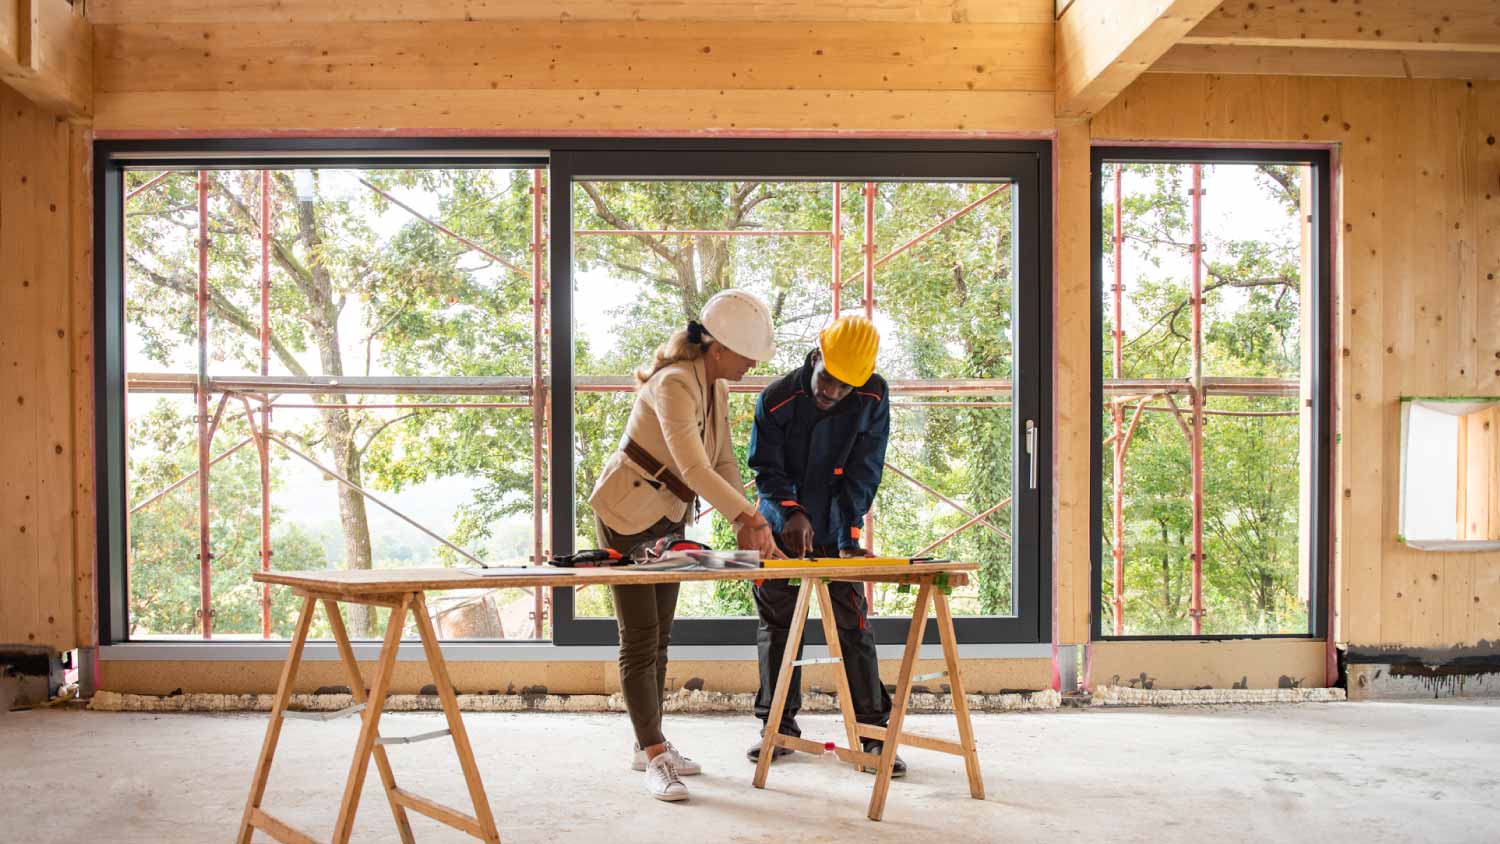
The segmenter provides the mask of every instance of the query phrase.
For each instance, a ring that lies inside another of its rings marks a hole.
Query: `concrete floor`
[[[638,774],[627,769],[628,720],[605,714],[471,714],[466,718],[504,842],[814,842],[1171,841],[1228,842],[1260,840],[1495,841],[1500,817],[1500,702],[1451,702],[1135,709],[980,715],[975,720],[988,795],[984,803],[968,799],[960,759],[917,750],[903,751],[912,775],[892,786],[884,823],[863,818],[872,778],[801,755],[773,767],[767,791],[754,790],[743,752],[756,736],[749,717],[669,717],[668,731],[678,745],[705,765],[705,775],[690,780],[691,802],[662,804],[645,796]],[[171,844],[231,840],[265,724],[264,715],[161,715],[42,711],[0,715],[0,790],[5,840]],[[288,722],[266,800],[267,809],[321,838],[330,831],[357,723],[348,719],[329,723]],[[440,741],[390,749],[399,782],[417,792],[463,808],[466,799],[450,745]],[[357,843],[394,841],[388,810],[372,769],[353,838]],[[388,714],[381,727],[388,736],[439,729],[440,715]],[[418,841],[429,844],[470,840],[420,816],[412,817]],[[950,717],[912,716],[913,729],[952,736]],[[820,715],[803,719],[809,738],[835,737],[835,720]]]

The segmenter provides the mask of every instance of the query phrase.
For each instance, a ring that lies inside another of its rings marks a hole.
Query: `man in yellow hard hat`
[[[780,550],[793,557],[867,556],[860,544],[860,529],[881,481],[889,433],[889,400],[886,382],[873,372],[880,338],[874,324],[864,316],[843,316],[821,332],[818,347],[808,354],[802,367],[773,382],[759,395],[749,449],[749,466],[755,474],[760,512],[770,524]],[[829,587],[855,714],[859,723],[886,726],[892,701],[879,678],[875,638],[867,620],[868,609],[860,583],[832,582]],[[796,590],[784,580],[767,580],[753,589],[760,622],[757,636],[761,681],[755,704],[757,718],[767,721],[796,603]],[[800,669],[795,669],[781,724],[762,726],[800,737],[796,716],[800,708]],[[882,743],[866,738],[863,750],[878,754]],[[759,759],[759,741],[747,753],[752,762]],[[905,775],[905,763],[897,758],[895,776]],[[778,746],[774,752],[779,757],[791,752]]]

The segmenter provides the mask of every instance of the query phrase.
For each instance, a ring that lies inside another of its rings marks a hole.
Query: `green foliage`
[[[1305,599],[1299,598],[1299,403],[1296,397],[1210,397],[1207,409],[1220,413],[1292,413],[1278,416],[1206,416],[1204,440],[1204,634],[1303,632],[1308,624]],[[1300,175],[1295,167],[1257,166],[1254,181],[1264,200],[1285,213],[1284,222],[1257,237],[1205,236],[1204,289],[1204,374],[1214,376],[1298,378],[1301,358]],[[1192,528],[1189,443],[1170,413],[1145,412],[1129,444],[1122,483],[1125,562],[1124,616],[1128,635],[1183,634],[1190,632]],[[1122,378],[1185,378],[1191,363],[1189,167],[1182,165],[1128,165],[1122,211],[1127,261]],[[1113,627],[1113,447],[1105,444],[1102,463],[1104,628]],[[1104,373],[1112,373],[1112,294],[1105,289]],[[1104,202],[1106,272],[1112,265],[1113,189]],[[1127,428],[1136,405],[1124,403],[1118,420]],[[1108,437],[1115,426],[1107,403],[1102,428]],[[1204,166],[1205,187],[1219,168]]]
[[[271,373],[507,376],[528,384],[533,374],[530,171],[529,170],[318,171],[315,200],[299,203],[291,172],[272,174]],[[719,237],[643,234],[575,237],[575,334],[577,375],[626,377],[715,293],[730,286],[751,289],[773,305],[780,353],[752,374],[777,375],[799,366],[832,312],[831,256],[827,237]],[[479,489],[460,505],[451,540],[476,552],[504,547],[497,562],[520,562],[530,551],[506,527],[532,513],[533,416],[528,409],[477,408],[439,411],[357,409],[277,415],[276,430],[356,472],[375,490],[402,492],[449,477],[476,479]],[[1014,195],[1003,187],[995,196],[877,269],[874,305],[884,337],[877,370],[890,379],[1013,378]],[[1284,629],[1306,615],[1297,597],[1296,417],[1212,417],[1206,457],[1209,625],[1216,631]],[[838,210],[826,182],[592,182],[575,186],[572,208],[577,229],[830,230],[837,212],[843,233],[841,300],[846,313],[863,308],[863,186],[846,183]],[[1295,377],[1301,365],[1296,238],[1245,237],[1212,244],[1206,269],[1207,371],[1219,375]],[[1187,616],[1187,446],[1171,415],[1147,412],[1135,437],[1126,474],[1127,614],[1134,632],[1181,632]],[[182,172],[134,198],[127,209],[127,297],[133,352],[162,370],[196,370],[197,209],[194,175]],[[973,514],[1012,495],[1015,418],[1004,395],[953,399],[898,396],[888,462]],[[1140,331],[1127,338],[1124,377],[1179,377],[1186,372],[1188,323],[1183,282],[1188,227],[1184,167],[1131,166],[1129,177],[1150,187],[1126,197],[1126,238],[1144,250],[1147,271],[1129,293]],[[259,372],[259,173],[210,172],[210,372]],[[141,632],[192,633],[198,601],[196,488],[191,482],[132,517],[131,616]],[[259,590],[247,577],[259,564],[258,457],[252,445],[215,466],[210,484],[216,629],[251,633],[259,630]],[[137,501],[196,468],[196,443],[187,403],[164,401],[131,420],[131,492]],[[969,516],[888,471],[875,502],[877,550],[914,555],[971,520]],[[573,455],[577,469],[574,529],[583,546],[595,545],[587,498],[631,411],[630,392],[576,392]],[[883,254],[993,191],[996,185],[889,183],[878,188],[875,225],[876,254]],[[954,597],[964,612],[1009,614],[1014,603],[1011,508],[939,545],[934,553],[982,562],[979,581]],[[273,513],[277,569],[326,566],[324,546],[279,510]],[[683,595],[685,612],[746,616],[754,611],[746,583],[722,583]],[[1299,199],[1296,168],[1265,167],[1258,184],[1294,217]],[[730,410],[736,454],[744,468],[755,395],[734,394]],[[393,193],[480,248],[473,248],[417,219],[359,181]],[[1220,399],[1216,410],[1289,410],[1294,399]],[[242,417],[229,413],[216,438],[216,451],[248,434]],[[595,589],[579,594],[580,614],[610,613],[609,593]],[[882,587],[876,610],[899,613],[913,597]],[[288,632],[295,607],[275,589],[275,630]],[[733,546],[732,530],[716,513],[709,527],[715,546]],[[372,565],[397,565],[409,551],[377,548]],[[273,448],[272,488],[285,483],[284,454]],[[340,396],[340,402],[391,402],[387,397]],[[1105,466],[1106,526],[1112,498]],[[130,188],[155,174],[130,174]]]
[[[199,631],[198,486],[194,478],[132,516],[130,539],[130,618],[132,635],[186,635]],[[210,520],[214,556],[210,566],[214,631],[219,634],[258,634],[261,630],[261,587],[250,580],[250,574],[260,568],[260,514],[259,463],[254,446],[244,447],[212,468],[209,487]],[[197,447],[192,422],[170,401],[159,401],[134,421],[128,472],[131,502],[138,502],[197,470]],[[288,571],[324,568],[328,563],[317,541],[292,523],[272,535],[271,546],[276,570]],[[290,637],[300,600],[288,589],[271,589],[273,636]],[[231,421],[224,425],[216,441],[217,451],[243,438],[248,431]],[[273,508],[273,518],[283,515]]]

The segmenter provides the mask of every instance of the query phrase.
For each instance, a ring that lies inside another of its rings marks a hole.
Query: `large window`
[[[347,168],[336,166],[292,168],[177,169],[146,165],[122,169],[125,410],[128,635],[134,638],[282,638],[295,623],[296,596],[250,582],[252,571],[526,563],[542,552],[543,512],[533,481],[541,476],[540,332],[545,312],[536,292],[544,277],[536,252],[543,170],[506,167]],[[448,638],[543,638],[546,602],[533,590],[514,588],[433,597],[435,621]],[[356,638],[378,636],[384,611],[350,606],[348,623]]]
[[[1326,628],[1328,351],[1327,153],[1303,151],[1095,149],[1094,154],[1095,333],[1095,635],[1102,638],[1319,634]]]
[[[557,141],[510,153],[493,144],[447,143],[408,153],[375,144],[224,142],[214,154],[182,144],[100,143],[98,168],[101,530],[104,640],[285,638],[293,622],[292,596],[249,580],[258,569],[515,565],[596,543],[587,497],[629,414],[633,370],[713,293],[730,286],[752,289],[774,305],[781,354],[732,389],[731,419],[742,468],[755,399],[766,383],[797,366],[836,313],[869,313],[884,335],[878,370],[892,386],[892,435],[885,476],[863,536],[879,554],[937,554],[981,562],[982,572],[954,594],[967,641],[1044,641],[1047,543],[1046,434],[1047,286],[1045,147],[1034,144],[943,144],[923,152],[892,143],[618,143],[610,150]],[[615,627],[607,591],[493,589],[434,596],[439,633],[449,639],[554,639],[560,643],[612,642]],[[753,642],[747,583],[693,584],[682,591],[678,643]],[[885,585],[868,589],[876,616],[909,610],[910,593]],[[692,534],[720,546],[734,541],[722,517],[703,512]],[[354,636],[376,635],[381,610],[349,617]],[[881,640],[901,638],[895,621],[879,621]]]
[[[779,354],[731,389],[731,421],[750,498],[754,496],[753,475],[744,464],[756,399],[769,381],[802,366],[820,331],[839,313],[865,313],[876,321],[884,338],[877,371],[891,384],[893,417],[885,480],[863,530],[863,541],[875,552],[918,556],[940,553],[984,562],[980,575],[953,595],[957,614],[1013,616],[1014,562],[1010,544],[1012,327],[1014,312],[1013,200],[1010,183],[695,181],[575,181],[575,290],[590,307],[575,310],[575,415],[579,490],[590,489],[622,432],[630,407],[634,372],[664,337],[717,290],[733,287],[754,291],[773,306]],[[754,615],[748,582],[684,584],[677,615],[686,618]],[[910,613],[912,594],[888,584],[869,584],[874,615]],[[721,515],[704,513],[697,537],[719,546],[733,545],[733,532]],[[593,515],[580,496],[577,543],[593,545]],[[608,593],[578,603],[579,615],[611,617]],[[866,239],[882,249],[865,272]]]

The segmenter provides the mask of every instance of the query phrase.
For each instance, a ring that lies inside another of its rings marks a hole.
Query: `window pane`
[[[202,635],[197,480],[200,437],[216,460],[209,470],[210,603],[214,636],[287,636],[297,604],[284,588],[266,591],[249,579],[262,565],[262,494],[267,498],[271,569],[472,566],[529,562],[541,523],[532,481],[546,472],[534,447],[544,408],[532,402],[538,311],[533,263],[534,172],[520,169],[322,170],[126,173],[126,364],[131,391],[128,453],[131,503],[131,600],[133,636]],[[441,635],[457,638],[532,638],[536,597],[515,588],[430,599]],[[211,383],[205,416],[194,401],[201,347]],[[378,636],[380,626],[357,610],[346,614],[354,637]],[[199,266],[207,266],[206,334],[199,331]],[[269,431],[264,485],[258,433]],[[200,196],[209,227],[200,251]],[[329,634],[321,615],[313,634]]]
[[[878,553],[908,556],[922,553],[977,560],[985,566],[978,580],[955,592],[955,612],[972,615],[1012,615],[1011,410],[1014,203],[1009,185],[944,183],[869,183],[862,183],[703,181],[593,181],[574,185],[577,546],[595,548],[594,517],[586,502],[601,468],[618,443],[631,406],[632,372],[714,293],[729,286],[749,289],[769,301],[775,315],[779,355],[734,388],[730,421],[744,479],[753,480],[744,463],[756,396],[768,381],[800,366],[834,313],[833,278],[838,263],[840,313],[865,312],[867,218],[874,256],[872,314],[883,336],[877,370],[892,384],[892,426],[887,469],[867,527]],[[684,584],[678,610],[680,618],[754,614],[746,584]],[[688,534],[718,547],[734,547],[733,534],[717,514],[709,513]],[[912,596],[882,584],[873,590],[875,614],[909,612]],[[584,590],[577,597],[578,616],[608,616],[613,612],[604,590]]]
[[[1103,630],[1114,635],[1301,633],[1308,632],[1309,548],[1310,375],[1304,346],[1311,334],[1303,304],[1312,292],[1310,170],[1300,164],[1105,164],[1103,179],[1104,448],[1102,466]],[[1201,473],[1202,519],[1195,519],[1193,501],[1195,473]],[[1193,302],[1194,257],[1199,255],[1200,309]],[[1202,594],[1201,623],[1194,629],[1194,591]],[[1202,457],[1195,461],[1191,441],[1201,426]],[[1194,573],[1195,533],[1201,536],[1202,562]],[[1119,181],[1119,244],[1115,244],[1117,177]],[[1195,227],[1200,233],[1201,251],[1194,251]],[[1195,170],[1203,191],[1193,195]],[[1195,311],[1202,323],[1195,343]]]

